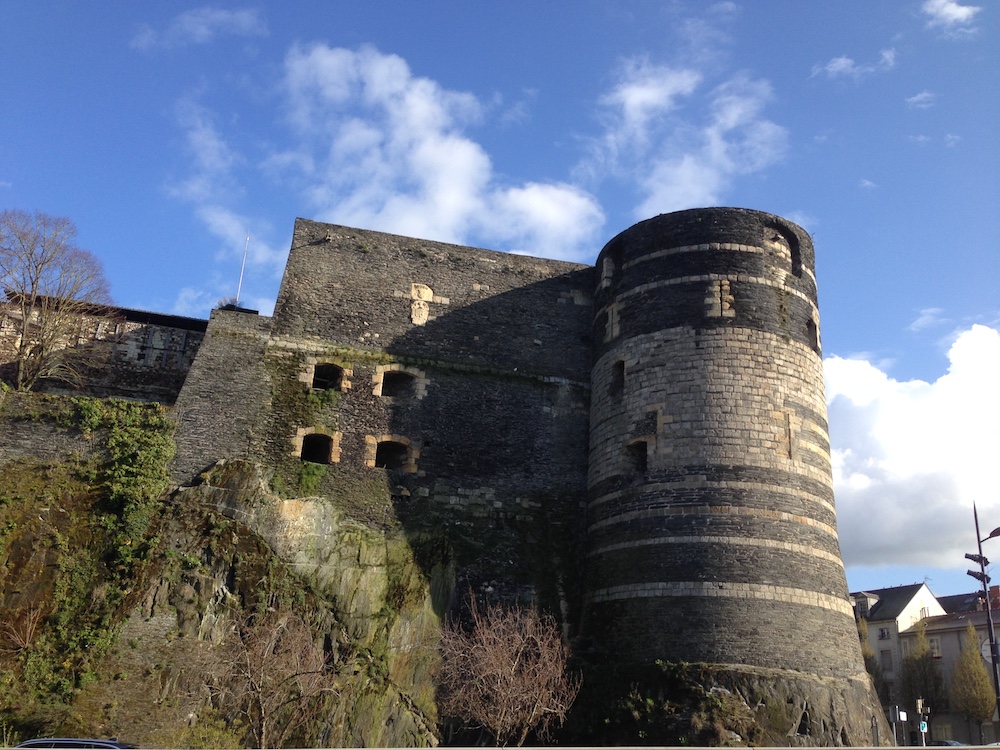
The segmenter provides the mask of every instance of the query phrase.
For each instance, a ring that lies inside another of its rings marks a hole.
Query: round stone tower
[[[591,422],[585,631],[617,662],[651,665],[657,661],[699,663],[779,694],[800,710],[789,732],[808,744],[871,744],[872,717],[882,715],[864,667],[837,537],[821,353],[813,247],[808,233],[778,216],[744,209],[710,207],[662,215],[624,230],[604,247],[597,262]]]

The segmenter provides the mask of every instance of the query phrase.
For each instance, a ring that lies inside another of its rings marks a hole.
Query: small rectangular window
[[[646,474],[648,467],[648,458],[647,445],[646,441],[637,441],[627,446],[627,454],[629,461],[631,471],[638,474]]]
[[[892,652],[890,649],[880,650],[880,662],[883,672],[891,672],[893,669],[893,663]]]
[[[928,643],[933,659],[941,659],[941,645],[939,637],[928,637]]]
[[[625,362],[621,360],[613,363],[608,391],[610,396],[618,396],[623,393],[625,380]]]

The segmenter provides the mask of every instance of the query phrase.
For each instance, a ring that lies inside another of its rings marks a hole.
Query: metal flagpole
[[[236,298],[236,305],[238,308],[239,303],[244,272],[250,238],[250,234],[248,230],[244,251]]]

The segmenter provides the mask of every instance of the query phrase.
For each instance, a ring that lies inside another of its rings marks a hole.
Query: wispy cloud
[[[229,10],[212,7],[204,7],[186,11],[175,17],[163,31],[157,31],[148,25],[143,25],[130,41],[130,47],[143,51],[148,51],[159,48],[167,49],[208,43],[221,36],[258,37],[266,36],[268,32],[267,26],[257,10],[248,9],[238,10]]]
[[[787,130],[764,117],[763,112],[774,96],[769,82],[740,74],[705,92],[699,90],[705,76],[697,70],[652,64],[646,59],[631,59],[622,64],[616,83],[600,100],[604,133],[591,141],[588,157],[578,166],[577,173],[593,179],[617,177],[639,185],[642,196],[633,213],[638,219],[672,210],[718,203],[736,177],[760,171],[780,160],[787,150]]]
[[[861,189],[869,191],[877,188],[877,184],[869,179],[863,178],[859,182],[859,186]]]
[[[246,249],[248,266],[255,267],[273,277],[280,275],[287,252],[282,245],[272,244],[268,239],[274,231],[267,223],[231,208],[239,203],[243,193],[240,186],[239,171],[250,167],[248,160],[231,146],[220,132],[209,110],[188,97],[178,104],[176,113],[177,121],[183,132],[191,167],[187,176],[168,185],[167,189],[171,196],[191,205],[195,215],[218,243],[216,261],[233,263]],[[194,314],[190,307],[197,302],[204,305],[199,312],[203,312],[220,297],[235,293],[236,275],[226,281],[206,282],[212,291],[184,289],[175,304],[175,311],[184,314]],[[249,246],[246,241],[248,231],[252,237]]]
[[[599,118],[603,125],[603,134],[588,141],[588,156],[575,167],[576,176],[584,181],[597,182],[608,176],[630,177],[664,138],[668,137],[671,129],[680,127],[682,122],[671,117],[674,111],[688,103],[687,99],[696,90],[702,79],[701,74],[693,69],[654,64],[644,57],[624,60],[616,74],[616,82],[599,100]]]
[[[824,64],[817,64],[812,68],[812,77],[823,75],[831,79],[842,78],[851,78],[858,80],[873,73],[888,71],[895,67],[897,54],[894,48],[888,48],[880,52],[879,59],[874,63],[860,64],[850,57],[844,56],[835,57]]]
[[[925,0],[921,8],[922,12],[927,16],[927,26],[931,28],[939,28],[951,33],[968,33],[974,30],[972,23],[975,17],[981,10],[980,6],[962,5],[955,0]]]
[[[934,106],[936,102],[936,93],[925,90],[915,95],[910,97],[905,100],[907,105],[911,108],[916,109],[928,109]]]
[[[192,164],[191,174],[185,179],[170,186],[172,196],[188,201],[203,203],[208,200],[221,200],[237,188],[231,179],[231,171],[243,161],[243,157],[232,149],[219,132],[211,112],[191,97],[179,101],[176,108],[176,119],[184,134],[186,148]]]
[[[940,325],[946,321],[941,315],[943,311],[941,308],[932,307],[921,309],[918,316],[906,329],[911,332],[918,332],[927,328]]]
[[[960,333],[949,347],[949,371],[933,382],[894,380],[876,365],[864,360],[832,357],[825,362],[839,528],[843,555],[847,566],[915,565],[927,567],[953,567],[961,563],[968,546],[972,502],[977,501],[980,512],[1000,518],[1000,501],[996,501],[994,467],[999,444],[994,430],[1000,415],[1000,393],[995,384],[995,374],[1000,366],[1000,331],[976,324]]]
[[[615,157],[630,149],[645,151],[648,147],[651,135],[658,130],[657,125],[662,118],[679,106],[680,100],[690,95],[702,81],[701,73],[690,69],[676,69],[665,66],[651,64],[647,59],[633,59],[625,61],[617,84],[601,98],[600,103],[607,111],[612,112],[613,125],[605,131],[604,146],[609,154]]]

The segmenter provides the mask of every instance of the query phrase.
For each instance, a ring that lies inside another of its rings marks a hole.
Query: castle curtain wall
[[[836,532],[812,243],[806,232],[779,217],[755,211],[712,208],[663,215],[633,226],[607,244],[595,268],[298,220],[273,319],[217,311],[178,402],[178,481],[221,458],[249,458],[266,465],[276,489],[297,497],[314,492],[370,525],[401,525],[409,540],[447,540],[458,587],[538,603],[563,616],[568,633],[579,627],[592,658],[641,669],[661,662],[702,662],[735,678],[725,683],[751,700],[798,706],[795,727],[820,744],[863,742],[880,710],[861,658]]]

